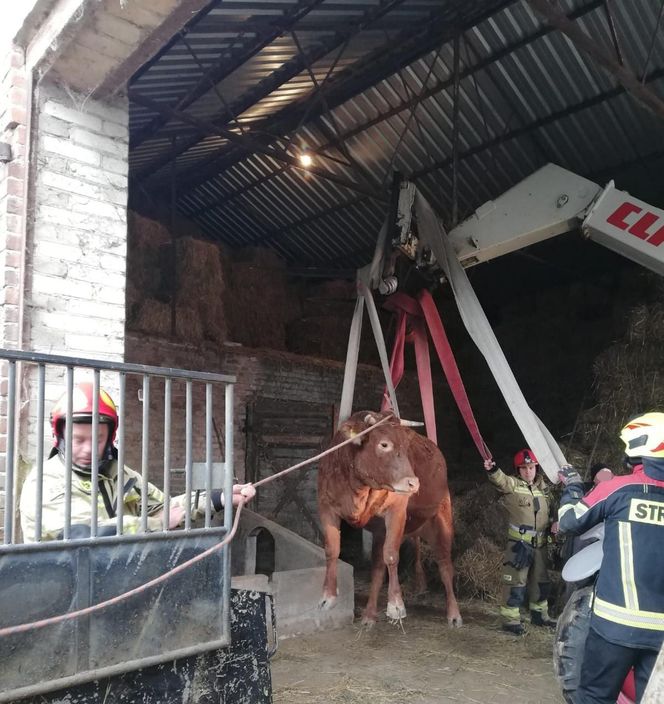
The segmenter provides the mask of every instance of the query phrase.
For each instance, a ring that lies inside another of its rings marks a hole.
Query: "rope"
[[[218,551],[232,540],[236,534],[242,509],[248,500],[243,497],[237,507],[231,532],[221,542],[210,547],[203,552],[168,571],[158,577],[103,602],[75,611],[32,622],[25,623],[0,629],[0,638],[15,635],[29,631],[36,630],[98,612],[111,606],[115,605],[164,582]],[[390,414],[378,422],[344,441],[315,456],[290,467],[255,483],[255,487],[269,482],[314,462],[363,436],[389,420],[394,415]]]

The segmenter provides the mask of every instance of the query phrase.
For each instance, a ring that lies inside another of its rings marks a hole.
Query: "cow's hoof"
[[[318,605],[320,610],[329,610],[333,608],[336,604],[337,600],[337,596],[330,596],[324,595],[320,601]]]
[[[388,619],[395,621],[399,621],[407,616],[406,611],[404,604],[388,603],[386,614]]]
[[[373,629],[376,624],[376,619],[372,617],[370,617],[364,616],[361,620],[361,625],[365,630],[369,630]]]
[[[463,625],[463,621],[460,614],[455,616],[448,616],[447,618],[448,626],[451,628],[461,628]]]

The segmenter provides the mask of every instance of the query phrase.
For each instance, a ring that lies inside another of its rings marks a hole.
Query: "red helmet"
[[[532,451],[528,448],[524,448],[515,454],[513,461],[515,471],[519,466],[531,464],[531,463],[537,465],[539,464],[537,459]]]
[[[93,382],[83,382],[74,386],[72,401],[72,422],[78,422],[91,423],[93,410]],[[100,389],[98,404],[99,422],[109,425],[109,444],[114,440],[118,425],[118,416],[116,407],[112,398],[104,389]],[[65,392],[56,403],[51,412],[50,417],[55,446],[58,447],[59,441],[63,439],[63,427],[66,419],[67,405],[67,393]]]

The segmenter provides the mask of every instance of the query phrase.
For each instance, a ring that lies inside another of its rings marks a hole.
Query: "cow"
[[[398,575],[399,550],[404,536],[423,537],[433,549],[447,597],[447,619],[450,626],[458,627],[463,624],[453,587],[453,566],[451,556],[453,536],[453,519],[445,459],[436,444],[400,423],[399,419],[393,417],[366,434],[321,459],[318,474],[318,506],[325,547],[326,571],[320,608],[331,609],[337,600],[337,561],[340,550],[340,524],[342,519],[354,527],[370,530],[373,534],[371,585],[367,604],[362,617],[362,624],[372,626],[377,620],[377,603],[387,566],[389,580],[387,613],[388,619],[399,620],[406,616]],[[332,446],[350,438],[390,415],[364,411],[353,415],[340,426],[332,441]]]

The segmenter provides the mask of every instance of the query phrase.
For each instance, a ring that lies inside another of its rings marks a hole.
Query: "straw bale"
[[[622,311],[628,323],[624,335],[597,357],[593,365],[593,387],[595,403],[580,413],[576,435],[570,441],[567,451],[568,457],[583,474],[595,461],[606,461],[616,473],[622,473],[623,446],[618,437],[619,430],[629,418],[649,410],[664,409],[664,358],[661,353],[664,336],[664,287],[660,277],[648,274],[634,277],[626,281],[642,300],[630,309]]]
[[[170,304],[164,303],[152,298],[145,298],[141,302],[136,304],[136,309],[133,315],[127,321],[127,327],[131,329],[158,336],[169,336],[171,329],[171,308]]]
[[[199,332],[193,339],[221,342],[227,339],[227,324],[223,301],[225,286],[220,251],[215,244],[192,238],[183,238],[177,241],[177,294],[176,329],[178,338],[191,339],[184,331],[190,329]],[[193,320],[181,320],[191,315]]]
[[[487,538],[479,538],[476,543],[467,550],[457,561],[455,566],[458,583],[459,594],[465,598],[480,598],[492,600],[498,600],[501,594],[502,582],[501,578],[504,549]]]

